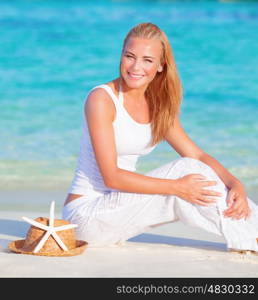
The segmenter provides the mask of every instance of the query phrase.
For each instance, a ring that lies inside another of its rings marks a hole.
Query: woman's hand
[[[177,196],[188,201],[189,202],[200,205],[204,206],[208,206],[208,205],[217,201],[216,199],[212,198],[212,196],[218,196],[216,197],[222,196],[222,194],[218,192],[206,189],[205,187],[212,186],[216,185],[218,183],[215,181],[210,181],[204,180],[207,178],[206,177],[200,174],[190,174],[178,179],[176,179],[176,196]]]
[[[234,219],[248,218],[250,216],[251,212],[251,211],[248,205],[246,192],[244,187],[240,182],[236,181],[231,185],[229,190],[227,199],[228,209],[226,209],[223,213],[225,217],[230,217]]]

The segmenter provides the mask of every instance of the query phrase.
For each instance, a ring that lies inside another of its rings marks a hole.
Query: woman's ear
[[[158,72],[162,72],[163,71],[163,67],[160,65],[158,68]]]

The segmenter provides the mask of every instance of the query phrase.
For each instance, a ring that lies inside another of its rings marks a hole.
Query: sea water
[[[254,1],[133,1],[48,1],[42,0],[32,1],[2,1],[0,3],[0,133],[0,190],[41,189],[45,190],[58,189],[66,190],[72,180],[78,156],[83,114],[83,105],[88,91],[96,85],[110,81],[118,76],[119,62],[123,40],[130,28],[141,22],[153,22],[165,31],[171,43],[184,91],[181,118],[184,129],[197,145],[217,159],[246,185],[249,191],[258,191],[258,35],[258,3]],[[144,173],[180,156],[167,144],[163,142],[150,154],[140,159],[137,166],[137,172]]]

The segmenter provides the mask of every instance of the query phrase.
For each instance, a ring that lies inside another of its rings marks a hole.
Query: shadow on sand
[[[226,251],[226,244],[208,241],[174,237],[154,234],[144,233],[129,239],[128,242],[144,243],[161,244],[171,245],[175,246],[188,247],[200,249],[212,250],[221,251]],[[12,239],[8,239],[0,238],[0,252],[9,252],[7,248],[10,241],[17,239],[21,239],[25,238],[30,226],[29,224],[23,221],[3,219],[0,219],[0,236],[5,235],[15,237]]]
[[[161,235],[146,233],[133,237],[127,241],[132,242],[148,243],[157,244],[163,244],[176,246],[187,247],[210,250],[223,251],[223,252],[227,250],[226,244],[222,243],[208,241],[202,240],[197,240],[193,239],[185,238],[174,237]]]
[[[0,219],[0,253],[3,252],[10,252],[9,248],[8,250],[8,245],[12,240],[21,239],[25,238],[28,230],[29,230],[30,224],[27,223],[23,221],[13,220],[4,219]],[[11,236],[15,237],[12,239],[7,239],[3,238],[2,239],[3,235]]]

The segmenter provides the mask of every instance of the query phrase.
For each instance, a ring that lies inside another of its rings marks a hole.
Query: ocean
[[[120,54],[124,37],[131,28],[140,22],[153,22],[165,31],[171,43],[184,90],[181,118],[183,127],[196,144],[217,159],[246,185],[248,191],[258,194],[258,37],[258,3],[254,1],[110,1],[47,1],[41,0],[33,1],[19,0],[13,1],[1,0],[0,5],[0,126],[0,187],[1,191],[44,190],[66,190],[70,184],[76,167],[82,127],[83,105],[88,91],[96,85],[110,81],[118,76]],[[143,173],[179,157],[177,153],[167,144],[161,142],[152,153],[140,159],[137,166],[138,172]]]

